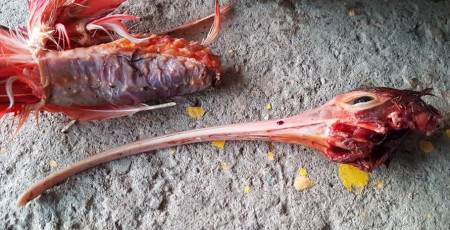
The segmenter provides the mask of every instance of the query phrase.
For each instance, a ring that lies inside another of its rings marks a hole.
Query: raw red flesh
[[[18,204],[23,205],[56,184],[77,173],[100,164],[124,157],[147,151],[179,145],[216,140],[251,140],[287,142],[311,147],[321,151],[323,155],[332,161],[337,162],[351,164],[365,171],[370,171],[382,165],[388,163],[393,154],[397,152],[399,145],[406,134],[415,130],[430,134],[437,129],[442,117],[439,111],[421,100],[421,96],[428,94],[428,91],[418,92],[385,88],[372,88],[374,89],[355,90],[339,96],[320,107],[295,116],[279,120],[265,121],[235,124],[181,132],[142,140],[131,143],[94,155],[46,177],[23,194]],[[358,104],[352,103],[362,97],[370,97],[374,100]],[[420,121],[427,120],[426,124],[414,122],[417,116]],[[396,122],[393,122],[392,117],[396,117]],[[424,120],[423,113],[428,114]]]

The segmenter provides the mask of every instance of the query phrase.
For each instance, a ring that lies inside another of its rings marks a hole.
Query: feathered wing
[[[60,50],[95,45],[112,41],[110,34],[112,32],[120,37],[133,38],[128,32],[127,27],[120,21],[125,20],[135,20],[139,19],[137,16],[121,14],[115,15],[108,15],[126,0],[28,0],[28,4],[30,9],[30,14],[28,18],[28,35],[30,38],[30,46],[38,50],[45,49]],[[139,42],[144,39],[139,40],[133,40],[133,42]]]
[[[194,26],[205,21],[209,19],[214,18],[214,22],[207,36],[203,42],[202,45],[208,45],[205,43],[209,42],[209,43],[213,41],[217,36],[221,26],[221,15],[229,12],[232,8],[232,4],[228,3],[221,7],[219,7],[219,5],[218,1],[215,1],[215,12],[207,16],[194,19],[180,26],[164,31],[156,33],[154,34],[159,35],[166,35],[173,32],[186,29],[190,27]]]
[[[36,73],[38,66],[28,46],[28,40],[27,36],[24,32],[11,30],[5,27],[0,27],[0,118],[9,113],[12,113],[19,118],[19,122],[18,129],[25,122],[30,112],[36,108],[36,104],[39,104],[43,95],[42,87],[40,87],[40,76]]]
[[[122,24],[121,20],[134,20],[139,18],[129,15],[108,15],[126,0],[27,0],[30,11],[26,28],[12,30],[0,25],[0,119],[7,114],[12,114],[20,119],[17,130],[22,126],[32,111],[47,110],[45,106],[46,96],[42,85],[38,63],[38,59],[41,53],[47,50],[59,50],[108,42],[111,40],[107,34],[112,32],[124,37],[128,36],[127,28]],[[115,115],[130,113],[134,110],[118,110]],[[97,28],[88,28],[88,25],[97,25]],[[68,113],[76,114],[72,108]]]

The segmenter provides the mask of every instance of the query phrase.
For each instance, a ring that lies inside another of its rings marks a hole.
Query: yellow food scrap
[[[450,129],[447,129],[446,132],[447,137],[450,138]]]
[[[204,116],[205,112],[205,109],[201,107],[187,107],[186,112],[187,110],[188,115],[192,117],[193,118],[198,119]]]
[[[307,169],[302,168],[298,171],[299,175],[303,176],[307,176],[308,174],[308,173]]]
[[[383,181],[379,180],[375,180],[374,182],[374,186],[380,189],[384,188],[385,185]]]
[[[224,162],[223,163],[222,161],[221,166],[223,170],[227,170],[231,168],[231,167],[228,163]]]
[[[275,153],[273,152],[269,152],[268,151],[267,156],[269,160],[274,160],[275,158]]]
[[[361,194],[366,186],[367,186],[370,176],[370,174],[363,171],[351,165],[345,164],[341,164],[339,170],[340,177],[343,184],[345,188],[346,188],[351,192],[357,194]]]
[[[0,150],[2,154],[4,154],[8,151],[7,150],[6,148],[1,148],[1,150]]]
[[[51,160],[50,162],[50,166],[53,168],[56,168],[57,166],[57,162],[55,160]]]
[[[244,189],[244,191],[247,195],[250,191],[250,186],[247,185]]]
[[[227,141],[214,141],[213,140],[212,145],[218,147],[222,149],[224,149],[225,143]]]
[[[268,103],[266,107],[269,111],[270,109],[271,111],[272,107],[271,103]]]
[[[146,117],[145,115],[140,118],[143,120],[147,120],[147,115]]]
[[[231,49],[229,49],[228,52],[230,54],[232,54],[234,51]]]
[[[432,143],[428,141],[422,140],[420,140],[419,145],[421,150],[426,153],[431,153],[434,149],[434,147]]]
[[[294,183],[294,188],[295,186],[296,190],[301,191],[307,189],[312,188],[314,184],[312,180],[305,176],[299,175],[298,175],[295,180]]]
[[[349,12],[349,16],[352,17],[353,17],[357,14],[356,13],[354,10],[350,10]]]
[[[361,214],[363,217],[367,216],[367,212],[366,211],[362,211]]]
[[[429,213],[427,217],[430,219],[433,217],[431,213],[430,214]]]
[[[176,150],[171,150],[171,153],[174,154],[176,153]]]

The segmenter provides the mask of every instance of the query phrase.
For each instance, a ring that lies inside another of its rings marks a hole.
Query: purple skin
[[[192,58],[155,54],[139,54],[137,50],[125,52],[120,49],[111,49],[105,50],[98,47],[91,47],[57,52],[49,52],[39,59],[39,64],[42,76],[46,76],[44,89],[49,97],[47,103],[66,107],[75,106],[136,105],[148,101],[167,98],[172,96],[189,94],[212,89],[220,82],[220,72],[212,69]]]

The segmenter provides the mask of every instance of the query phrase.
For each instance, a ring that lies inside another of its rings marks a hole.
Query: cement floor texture
[[[217,90],[168,100],[178,102],[175,107],[109,120],[77,123],[64,134],[59,132],[69,118],[60,114],[41,113],[39,129],[33,115],[11,142],[10,122],[2,122],[0,165],[0,229],[450,229],[450,139],[444,131],[450,128],[450,1],[434,0],[382,1],[352,1],[232,0],[234,10],[222,18],[223,26],[219,36],[210,46],[214,52],[222,57],[224,69],[223,83]],[[363,86],[381,86],[419,90],[433,86],[436,97],[426,97],[427,101],[444,113],[443,127],[430,137],[414,135],[403,145],[410,153],[398,154],[387,168],[383,166],[372,172],[370,181],[362,194],[356,195],[344,188],[339,176],[339,164],[329,162],[316,150],[296,145],[275,143],[271,150],[266,142],[228,141],[223,150],[209,143],[193,144],[149,152],[108,163],[77,175],[47,192],[23,207],[16,207],[17,199],[23,191],[38,180],[63,167],[101,151],[140,139],[181,131],[231,123],[288,117],[321,105],[338,94]],[[133,32],[156,32],[168,29],[213,12],[213,0],[140,1],[130,0],[121,6],[117,11],[141,16],[141,21],[128,23]],[[28,9],[25,0],[0,0],[0,24],[10,27],[25,26]],[[306,168],[314,185],[311,189],[297,191],[292,184],[300,168]],[[172,35],[200,41],[207,34],[210,22]],[[200,119],[193,119],[185,112],[188,106],[202,106],[207,113]],[[434,151],[425,154],[419,147],[419,139],[433,142]],[[269,160],[267,156],[268,151],[275,152],[275,160]],[[383,181],[385,187],[374,186],[377,180]],[[224,170],[221,163],[227,163],[231,168]],[[269,102],[272,106],[271,111],[265,107]],[[50,161],[55,161],[56,167],[51,166]]]

